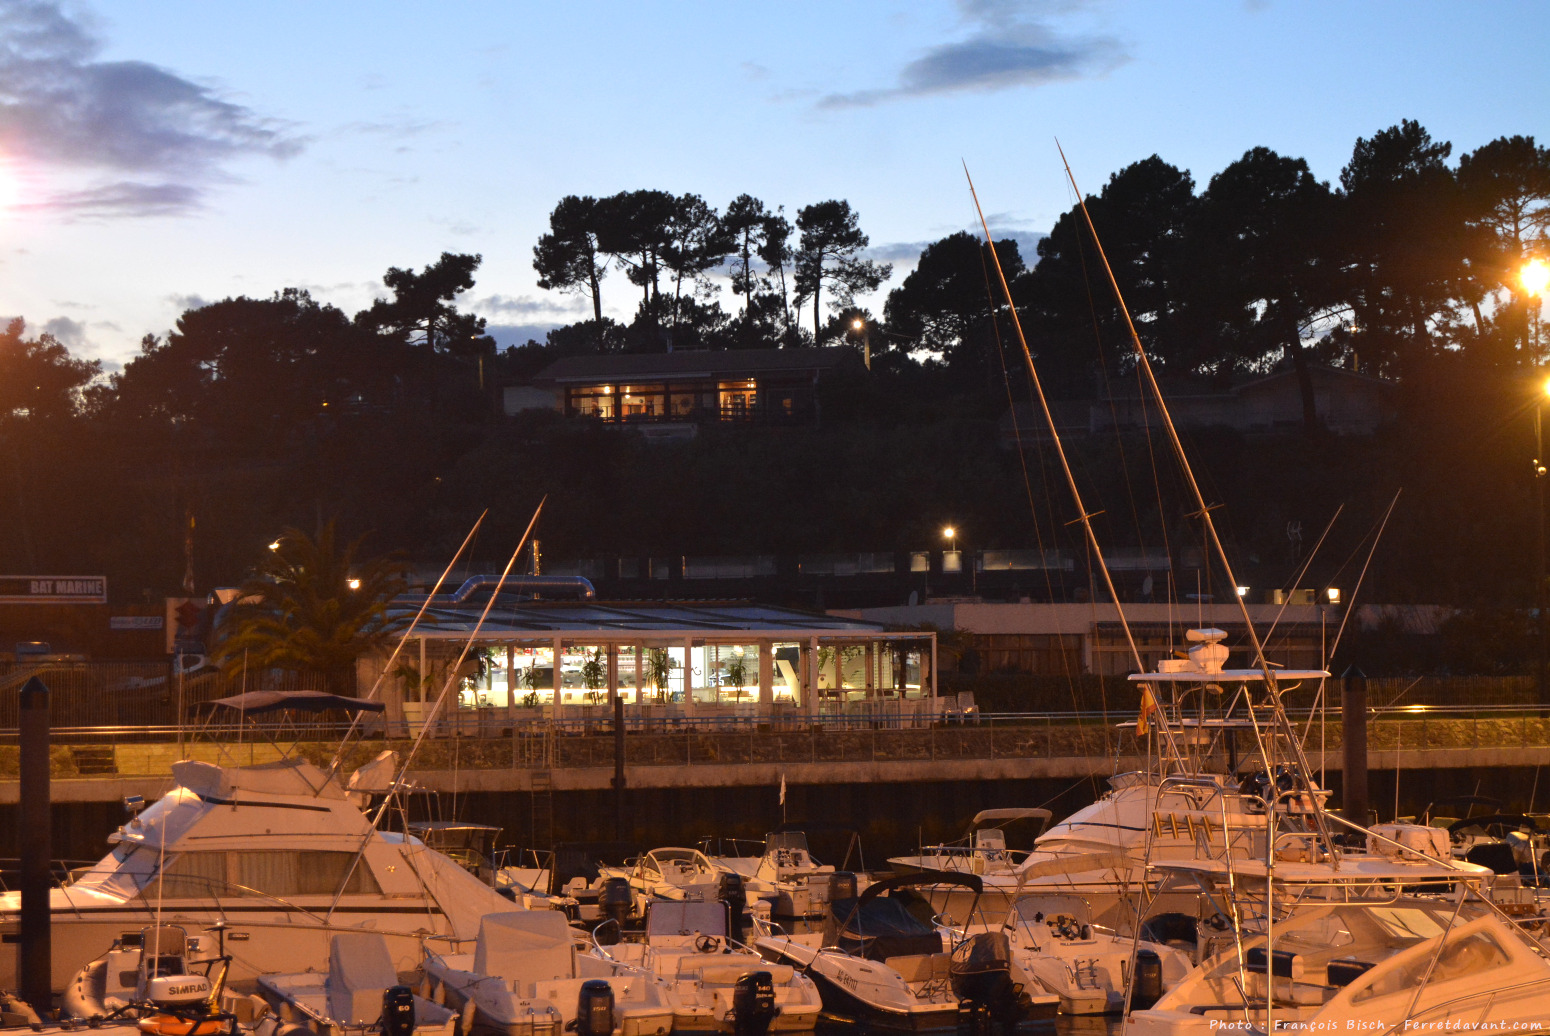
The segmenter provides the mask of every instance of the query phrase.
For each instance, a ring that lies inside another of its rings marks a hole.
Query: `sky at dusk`
[[[0,308],[116,370],[146,333],[164,334],[187,306],[298,286],[352,314],[380,294],[388,266],[422,267],[445,251],[482,253],[477,285],[459,304],[486,317],[502,347],[587,315],[587,300],[537,288],[531,251],[559,197],[648,188],[701,195],[718,208],[745,191],[788,213],[825,198],[848,198],[897,283],[924,244],[974,223],[961,163],[968,163],[997,236],[1017,234],[1026,252],[1072,200],[1054,143],[1059,138],[1085,191],[1096,192],[1111,172],[1153,153],[1192,172],[1198,185],[1256,144],[1308,160],[1318,178],[1335,181],[1356,139],[1411,117],[1461,153],[1510,133],[1548,140],[1550,6],[1532,2],[1224,2],[942,0],[748,3],[409,3],[0,0]],[[617,271],[603,282],[604,311],[627,321],[638,293]]]

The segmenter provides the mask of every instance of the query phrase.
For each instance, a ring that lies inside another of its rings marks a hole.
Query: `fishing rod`
[[[1095,514],[1088,511],[1068,459],[1054,418],[1031,354],[1000,258],[996,251],[972,178],[965,162],[964,172],[991,257],[1004,293],[1033,388],[1051,433],[1053,444],[1093,556],[1101,573],[1138,672],[1146,672],[1146,667],[1126,616],[1091,520]],[[1160,727],[1168,744],[1171,762],[1179,767],[1181,758],[1170,727],[1164,723]],[[1146,684],[1141,693],[1155,704],[1155,698]]]
[[[372,835],[377,829],[391,804],[399,794],[416,755],[438,719],[451,689],[455,684],[462,665],[485,623],[499,596],[505,581],[525,547],[547,500],[547,493],[540,501],[519,542],[510,557],[487,601],[478,621],[466,640],[457,661],[451,669],[434,705],[393,780],[383,800],[370,820],[368,827],[345,875],[339,886],[325,919],[330,919],[354,871],[358,866]],[[430,891],[422,876],[420,883]]]
[[[488,512],[486,508],[475,522],[433,586],[386,661],[375,682],[362,700],[374,700],[383,683],[401,652],[465,550],[473,540]],[[345,748],[361,723],[361,714],[357,713],[343,737],[327,770],[327,778],[333,778],[342,764]],[[424,680],[424,674],[420,674],[420,680]]]

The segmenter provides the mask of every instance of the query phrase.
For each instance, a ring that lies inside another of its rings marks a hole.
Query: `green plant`
[[[601,648],[597,648],[589,653],[584,653],[584,661],[581,668],[581,674],[585,687],[590,691],[596,691],[602,688],[606,680],[607,674],[607,668],[603,657]]]
[[[646,654],[646,670],[656,690],[659,702],[665,702],[672,669],[677,668],[677,663],[671,658],[667,648],[648,648]]]
[[[522,696],[519,703],[524,707],[529,708],[536,708],[539,704],[539,697],[535,690],[530,692]]]
[[[734,654],[725,664],[726,677],[734,684],[738,698],[742,697],[743,687],[747,683],[748,669],[748,663],[746,657],[742,654]]]

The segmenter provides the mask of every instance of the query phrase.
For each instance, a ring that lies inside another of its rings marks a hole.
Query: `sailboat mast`
[[[965,164],[965,174],[990,255],[1005,297],[1034,391],[1046,420],[1060,465],[1073,498],[1088,544],[1114,606],[1137,672],[1146,672],[1147,668],[1138,648],[1091,521],[1093,514],[1087,510],[1064,449],[1063,443],[1031,355],[999,256],[996,251],[974,184]],[[1168,723],[1158,725],[1168,744],[1170,760],[1175,766],[1181,765],[1181,758]],[[1142,695],[1151,694],[1150,685],[1143,685]]]
[[[1230,586],[1237,585],[1230,561],[1191,466],[1117,280],[1065,155],[1057,143],[1065,170],[1129,334],[1139,367],[1158,407],[1165,430],[1193,498],[1210,543]],[[1234,597],[1241,613],[1254,653],[1256,667],[1260,669],[1273,706],[1274,726],[1286,739],[1299,769],[1298,779],[1307,785],[1310,768],[1300,739],[1287,718],[1274,672],[1265,657],[1263,645],[1248,611],[1245,599],[1235,593]],[[1331,847],[1330,833],[1322,811],[1310,785],[1307,791],[1316,823],[1325,845]],[[1269,777],[1274,780],[1270,756],[1263,751]],[[1331,853],[1334,866],[1339,867],[1338,853]]]

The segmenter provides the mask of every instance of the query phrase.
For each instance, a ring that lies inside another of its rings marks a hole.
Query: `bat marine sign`
[[[0,575],[0,604],[106,604],[106,579],[102,576],[10,576]]]

